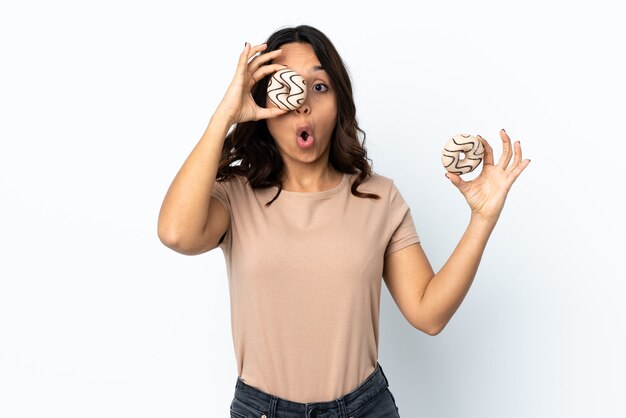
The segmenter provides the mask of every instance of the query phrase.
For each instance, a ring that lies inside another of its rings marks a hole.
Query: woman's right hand
[[[280,49],[257,56],[248,63],[250,58],[267,47],[265,43],[252,47],[247,43],[240,56],[235,75],[215,112],[224,116],[231,124],[270,118],[282,115],[289,111],[275,107],[271,108],[264,108],[257,105],[252,96],[251,90],[255,83],[268,75],[287,67],[279,64],[260,65],[274,58],[282,53]]]

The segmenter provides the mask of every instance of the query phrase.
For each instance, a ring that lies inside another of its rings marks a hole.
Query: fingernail
[[[506,133],[505,129],[502,129],[502,131]]]
[[[246,41],[244,46],[247,47],[248,43]]]

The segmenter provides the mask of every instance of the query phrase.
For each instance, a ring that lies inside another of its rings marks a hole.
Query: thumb
[[[445,175],[456,187],[460,189],[467,182],[463,181],[459,175],[453,173],[447,172]]]
[[[274,109],[270,109],[270,115],[271,117],[275,117],[283,115],[289,112],[288,110],[277,108],[272,108]]]
[[[266,119],[280,116],[288,112],[287,110],[281,109],[276,107],[274,108],[260,108],[259,113],[259,118],[262,119]]]

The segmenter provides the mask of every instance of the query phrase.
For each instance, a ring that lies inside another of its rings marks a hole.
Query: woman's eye
[[[324,92],[328,90],[328,86],[322,83],[319,83],[315,85],[314,84],[313,89],[317,92]],[[318,87],[322,87],[322,89],[318,89]]]

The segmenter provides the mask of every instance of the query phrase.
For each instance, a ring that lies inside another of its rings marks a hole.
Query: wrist
[[[478,226],[490,229],[494,228],[496,224],[498,219],[496,217],[495,219],[491,218],[486,218],[480,214],[472,211],[471,214],[470,219],[470,223],[474,224]]]
[[[225,133],[229,131],[231,127],[235,124],[228,116],[220,112],[216,112],[211,116],[209,124],[207,128],[216,129]]]
[[[231,126],[226,118],[224,118],[219,115],[213,115],[210,120],[202,136],[201,141],[210,141],[208,142],[218,141],[223,144],[227,135],[228,135]]]

